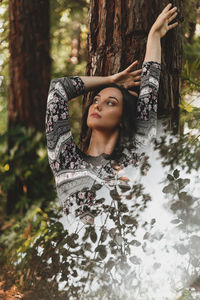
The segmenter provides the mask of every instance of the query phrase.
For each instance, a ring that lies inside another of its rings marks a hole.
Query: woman
[[[170,25],[177,15],[176,7],[172,8],[172,4],[168,4],[157,18],[150,31],[148,37],[145,57],[142,70],[134,70],[136,66],[137,61],[132,64],[125,70],[112,76],[104,77],[84,77],[86,76],[55,79],[51,81],[48,98],[46,120],[46,131],[49,162],[55,177],[56,185],[59,198],[65,211],[72,205],[76,203],[78,207],[83,204],[83,210],[87,210],[93,203],[95,196],[96,183],[103,185],[112,186],[116,184],[116,177],[120,167],[124,167],[131,163],[136,164],[139,158],[138,154],[147,140],[152,137],[151,130],[156,119],[157,103],[157,97],[159,84],[161,57],[161,47],[160,40],[170,30],[179,24],[176,22]],[[85,92],[97,90],[94,96],[85,111],[80,142],[80,149],[74,142],[69,126],[67,101]],[[137,120],[137,133],[142,133],[141,146],[136,148],[134,143],[128,149],[122,145],[122,142],[128,141],[130,146],[130,139],[136,131],[136,118]],[[136,105],[136,98],[137,94],[130,89],[140,85],[141,78],[141,85],[139,98]],[[127,114],[130,108],[133,109],[131,114]],[[77,213],[81,214],[80,210],[77,208]],[[129,120],[127,123],[127,116],[130,116]],[[116,161],[118,165],[116,168]]]

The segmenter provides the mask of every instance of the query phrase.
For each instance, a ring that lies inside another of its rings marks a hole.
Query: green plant
[[[2,204],[6,205],[9,213],[17,213],[26,211],[32,204],[37,202],[42,204],[44,206],[52,200],[55,199],[55,190],[53,182],[53,177],[49,165],[47,156],[45,135],[32,129],[26,129],[25,127],[17,126],[11,129],[0,136],[0,183],[1,189],[0,200]],[[15,203],[9,203],[9,192],[14,194]]]

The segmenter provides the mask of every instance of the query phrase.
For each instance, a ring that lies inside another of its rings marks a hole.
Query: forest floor
[[[17,287],[13,282],[12,276],[12,272],[11,272],[7,270],[3,269],[1,270],[0,281],[0,299],[3,300],[12,300],[25,299],[23,294],[19,291]]]
[[[24,293],[23,294],[17,286],[16,281],[15,283],[13,279],[14,277],[14,270],[10,271],[10,270],[3,267],[2,269],[1,267],[0,280],[0,300],[21,300],[19,299],[26,300],[38,300],[40,299],[39,294],[37,299],[37,294],[32,291],[27,291]]]

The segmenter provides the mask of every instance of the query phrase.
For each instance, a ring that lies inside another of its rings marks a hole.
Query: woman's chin
[[[87,123],[88,128],[91,128],[92,129],[96,127],[99,127],[99,122],[96,120],[92,120],[88,122]]]
[[[100,124],[91,123],[89,123],[87,124],[88,128],[89,128],[93,130],[103,131],[107,128],[100,126],[98,125]]]

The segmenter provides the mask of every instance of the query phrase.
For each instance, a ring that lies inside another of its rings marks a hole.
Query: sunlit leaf
[[[141,264],[142,260],[141,262],[141,259],[136,256],[133,256],[129,258],[132,263],[136,265]]]

